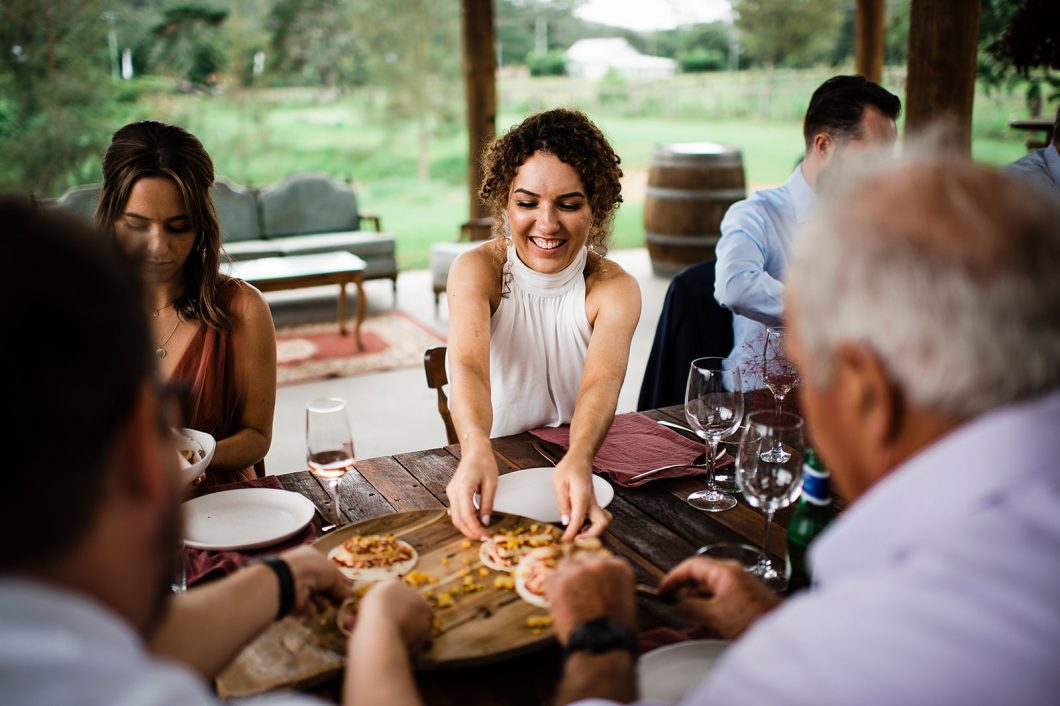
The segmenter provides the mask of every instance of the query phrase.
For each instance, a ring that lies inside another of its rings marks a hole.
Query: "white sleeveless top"
[[[492,437],[514,434],[542,426],[557,426],[571,421],[585,363],[591,332],[585,309],[585,269],[587,250],[583,247],[572,263],[558,273],[544,274],[531,269],[518,258],[514,246],[509,246],[507,257],[512,276],[509,285],[501,291],[511,289],[501,300],[491,320],[490,359],[490,378],[493,415]]]

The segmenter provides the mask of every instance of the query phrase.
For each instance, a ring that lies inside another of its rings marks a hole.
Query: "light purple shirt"
[[[727,359],[741,368],[744,390],[764,387],[756,360],[760,359],[765,327],[781,323],[784,309],[784,278],[786,274],[790,252],[797,228],[811,213],[817,197],[803,176],[800,164],[781,187],[758,191],[729,208],[720,226],[721,236],[716,249],[717,257],[714,295],[719,304],[733,311],[734,348]]]
[[[1060,692],[1060,391],[1036,400],[982,415],[928,447],[895,470],[850,507],[812,547],[810,559],[817,583],[811,592],[798,595],[761,620],[722,656],[705,681],[685,699],[685,704],[825,704],[871,706],[949,704],[1017,705],[1057,703]]]

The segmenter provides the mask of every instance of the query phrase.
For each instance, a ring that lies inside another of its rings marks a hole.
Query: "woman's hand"
[[[611,514],[597,504],[593,488],[591,462],[581,462],[567,454],[557,465],[553,475],[553,485],[562,523],[567,527],[560,541],[566,542],[578,538],[599,536],[611,522]]]
[[[466,536],[478,539],[486,538],[490,535],[486,529],[489,523],[499,474],[492,448],[484,434],[482,440],[476,440],[463,444],[462,457],[456,472],[446,488],[452,521],[455,527]],[[476,512],[473,500],[474,493],[480,494],[480,506]]]

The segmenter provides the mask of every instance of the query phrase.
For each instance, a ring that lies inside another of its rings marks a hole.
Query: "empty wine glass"
[[[308,403],[306,407],[306,435],[307,463],[311,472],[328,483],[331,497],[333,512],[332,522],[337,526],[344,524],[337,497],[337,487],[340,480],[354,465],[353,443],[344,400],[337,398],[321,398]]]
[[[799,383],[798,372],[795,366],[785,354],[786,330],[783,326],[766,328],[762,360],[763,380],[774,396],[777,414],[781,414],[784,397]],[[778,446],[766,448],[767,461],[787,461],[783,457],[784,451]]]
[[[709,512],[723,511],[735,507],[736,499],[718,490],[715,484],[714,471],[718,444],[721,438],[733,432],[740,424],[743,414],[743,398],[741,378],[738,367],[721,358],[706,357],[694,360],[691,364],[686,391],[685,416],[693,430],[705,441],[708,459],[707,470],[707,489],[689,494],[687,501],[692,507]]]
[[[765,518],[765,525],[761,559],[754,572],[773,590],[782,590],[787,582],[784,568],[779,570],[768,557],[770,531],[775,511],[787,506],[797,498],[801,490],[802,467],[805,450],[802,417],[793,413],[758,411],[748,415],[745,436],[756,432],[759,437],[757,441],[750,440],[741,446],[737,460],[737,478],[742,492],[749,504],[762,510]],[[771,456],[762,450],[781,448],[784,456]]]

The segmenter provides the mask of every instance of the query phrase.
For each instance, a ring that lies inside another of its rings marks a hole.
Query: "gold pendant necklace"
[[[154,309],[152,314],[153,318],[158,318],[160,313],[161,312],[171,307],[175,304],[175,300],[168,304],[158,309]]]
[[[175,326],[165,340],[159,344],[155,351],[156,356],[161,359],[166,357],[167,352],[165,347],[172,338],[181,322],[180,316],[178,314]]]

